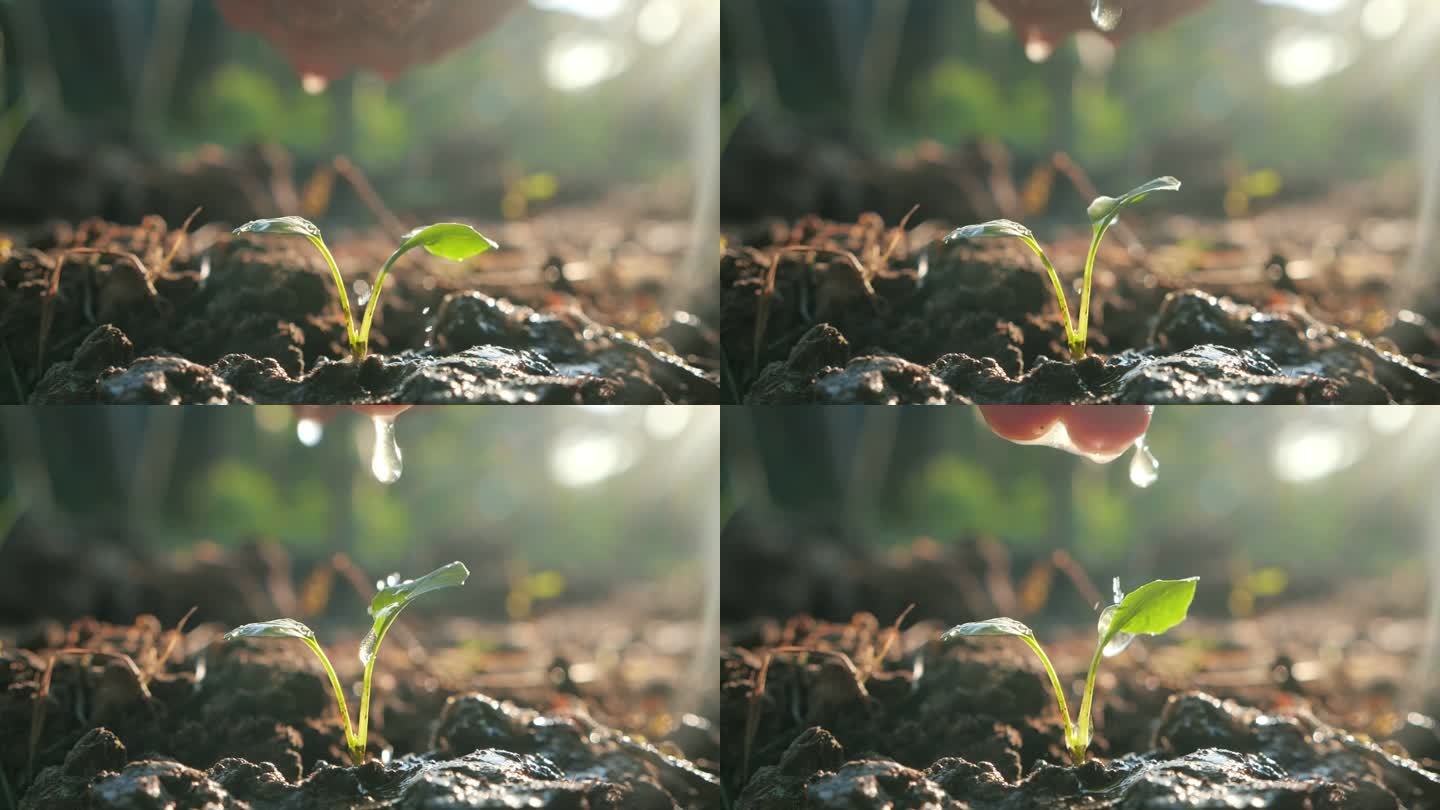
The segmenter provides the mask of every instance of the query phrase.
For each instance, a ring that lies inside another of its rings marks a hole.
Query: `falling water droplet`
[[[296,434],[299,441],[306,447],[316,447],[324,437],[324,424],[318,420],[310,418],[302,418],[297,421]]]
[[[1158,463],[1145,442],[1144,436],[1140,436],[1134,444],[1135,451],[1130,463],[1129,476],[1133,485],[1142,488],[1147,488],[1154,484],[1158,478]]]
[[[315,74],[304,74],[301,81],[303,91],[312,96],[322,94],[328,88],[328,81],[325,77]]]
[[[372,291],[371,286],[368,282],[362,279],[356,279],[352,286],[358,306],[363,307],[368,303]]]
[[[1103,31],[1108,32],[1114,31],[1118,25],[1123,13],[1122,9],[1105,0],[1091,0],[1091,18],[1096,27]]]
[[[1054,47],[1050,42],[1042,38],[1032,38],[1025,43],[1025,55],[1031,62],[1037,64],[1046,62],[1053,53]]]
[[[393,483],[401,477],[402,469],[402,455],[395,436],[395,423],[394,416],[384,416],[376,415],[371,417],[375,433],[371,464],[372,473],[379,482],[388,484]]]

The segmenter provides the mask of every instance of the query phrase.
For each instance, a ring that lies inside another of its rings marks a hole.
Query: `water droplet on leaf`
[[[367,633],[362,642],[359,649],[358,656],[361,664],[366,665],[374,655],[376,647],[377,638],[373,629]]]
[[[1136,637],[1132,634],[1122,632],[1116,634],[1105,646],[1101,653],[1106,657],[1112,657],[1119,654],[1125,650]],[[1102,612],[1097,623],[1097,628],[1102,638],[1107,631],[1117,607],[1116,605],[1111,605]]]

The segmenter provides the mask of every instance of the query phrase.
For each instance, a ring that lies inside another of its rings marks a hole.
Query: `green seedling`
[[[235,234],[295,235],[307,238],[319,251],[329,267],[338,290],[352,355],[358,362],[368,355],[368,337],[385,279],[393,265],[410,250],[422,247],[431,254],[456,262],[463,261],[498,247],[496,243],[469,225],[454,223],[439,223],[417,229],[405,235],[400,245],[382,266],[376,277],[358,330],[353,318],[346,286],[333,256],[324,241],[319,228],[307,219],[295,215],[278,218],[252,221],[235,230]]]
[[[1177,191],[1182,184],[1175,177],[1165,176],[1153,180],[1130,191],[1118,198],[1103,196],[1096,198],[1086,210],[1092,226],[1092,237],[1084,268],[1079,316],[1075,322],[1071,321],[1066,295],[1058,273],[1029,228],[1012,220],[1002,219],[957,228],[944,238],[946,245],[960,240],[988,237],[1012,237],[1021,240],[1038,256],[1050,279],[1064,323],[1066,338],[1073,359],[1078,360],[1085,356],[1094,266],[1099,246],[1104,235],[1117,220],[1121,209],[1139,202],[1155,191]]]
[[[958,625],[942,634],[942,642],[981,636],[1015,636],[1025,642],[1039,658],[1049,678],[1064,725],[1066,745],[1076,766],[1083,764],[1091,738],[1091,708],[1100,658],[1119,655],[1138,634],[1161,635],[1185,620],[1196,589],[1197,577],[1179,580],[1155,580],[1127,594],[1120,592],[1118,577],[1114,582],[1115,603],[1104,610],[1098,619],[1098,642],[1088,670],[1078,717],[1072,722],[1064,692],[1057,674],[1048,657],[1028,626],[1012,618],[1000,618]]]
[[[369,610],[373,624],[360,646],[359,659],[364,668],[358,721],[353,727],[339,678],[311,629],[301,622],[286,618],[243,625],[224,635],[226,641],[242,638],[295,638],[305,643],[320,660],[328,676],[344,726],[346,744],[355,765],[362,765],[365,760],[369,713],[374,667],[383,638],[402,610],[417,597],[435,590],[463,585],[470,574],[465,565],[457,560],[417,579],[401,581],[394,575],[372,600]]]

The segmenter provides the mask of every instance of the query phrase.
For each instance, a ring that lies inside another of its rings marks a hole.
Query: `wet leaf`
[[[954,230],[944,238],[944,242],[948,244],[959,240],[989,237],[1011,237],[1029,240],[1034,240],[1033,232],[1027,227],[1017,222],[1006,219],[998,219],[983,223],[968,225]]]
[[[469,576],[468,568],[458,560],[416,579],[397,582],[393,581],[377,593],[373,599],[369,611],[373,619],[372,628],[361,644],[359,657],[362,664],[368,664],[376,653],[385,634],[403,609],[412,601],[422,595],[433,591],[463,585]]]
[[[1033,631],[1026,625],[1016,620],[1006,617],[1002,617],[984,621],[974,622],[958,625],[945,632],[941,637],[942,643],[965,637],[1000,636],[1016,636],[1033,638]]]
[[[1164,176],[1150,181],[1126,193],[1118,198],[1103,196],[1096,198],[1086,210],[1093,227],[1100,228],[1108,227],[1119,214],[1120,209],[1140,202],[1153,192],[1165,190],[1178,191],[1182,185],[1179,180],[1171,176]]]
[[[234,629],[225,634],[223,640],[228,641],[240,638],[295,638],[305,640],[312,640],[316,637],[312,629],[300,622],[292,619],[284,618],[263,622],[247,624]]]
[[[1121,587],[1119,576],[1112,579],[1113,604],[1103,610],[1097,622],[1098,635],[1102,638],[1106,638],[1111,623],[1114,617],[1117,607],[1124,599],[1125,595]],[[1104,646],[1102,652],[1105,657],[1113,657],[1124,651],[1136,637],[1130,633],[1118,632],[1109,637],[1109,641]]]
[[[1109,638],[1102,650],[1104,657],[1113,657],[1124,651],[1136,637],[1133,633],[1119,632],[1106,636],[1117,609],[1117,605],[1112,605],[1105,608],[1102,612],[1097,622],[1097,628],[1100,638]]]
[[[469,574],[468,568],[457,560],[416,579],[400,580],[394,575],[388,578],[385,585],[372,600],[370,610],[371,616],[378,616],[381,612],[397,606],[401,607],[421,595],[440,589],[459,586],[465,583]]]
[[[255,220],[247,223],[234,231],[236,235],[253,233],[291,235],[298,235],[314,238],[321,238],[321,233],[319,228],[307,219],[297,216],[288,216],[279,218]]]
[[[497,244],[471,226],[457,223],[438,223],[418,229],[406,235],[402,244],[402,251],[418,246],[423,247],[431,254],[454,261],[461,261],[497,248]]]
[[[949,244],[957,240],[990,237],[1012,237],[1020,240],[1040,259],[1049,277],[1063,321],[1067,342],[1074,344],[1075,327],[1071,320],[1063,285],[1053,265],[1029,228],[1017,222],[1006,219],[998,219],[987,222],[958,228],[945,237],[944,243]]]
[[[1113,609],[1108,621],[1102,615],[1101,640],[1107,644],[1121,633],[1158,635],[1166,632],[1184,621],[1194,596],[1198,577],[1177,580],[1158,580],[1145,584],[1126,595]]]

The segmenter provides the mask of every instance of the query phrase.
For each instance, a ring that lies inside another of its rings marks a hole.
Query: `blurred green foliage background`
[[[722,93],[734,119],[785,117],[811,132],[838,133],[890,151],[906,149],[926,139],[954,147],[976,138],[995,139],[1029,162],[1065,149],[1103,182],[1114,176],[1233,174],[1232,183],[1258,169],[1274,170],[1296,187],[1373,176],[1409,159],[1416,130],[1414,114],[1420,95],[1433,83],[1440,8],[1425,0],[1219,0],[1168,28],[1113,46],[1095,30],[1071,38],[1044,63],[1033,62],[1005,19],[983,0],[725,0],[722,22]]]
[[[1158,407],[1147,440],[1160,465],[1158,482],[1144,490],[1129,482],[1128,456],[1105,466],[1048,448],[1016,445],[994,436],[970,409],[836,407],[725,409],[722,448],[722,508],[727,518],[742,509],[771,516],[769,523],[829,527],[836,542],[880,548],[904,546],[923,536],[946,545],[988,536],[1028,559],[1065,549],[1102,583],[1113,573],[1134,577],[1278,567],[1296,577],[1345,579],[1414,565],[1425,556],[1435,518],[1434,481],[1440,459],[1424,449],[1440,436],[1440,411],[1408,407]]]
[[[374,432],[366,416],[337,410],[314,447],[297,439],[297,415],[289,407],[181,408],[114,407],[0,410],[0,491],[10,520],[19,506],[41,525],[88,539],[88,544],[184,549],[206,539],[225,545],[274,540],[299,560],[319,560],[345,551],[366,571],[416,571],[434,560],[463,559],[485,580],[499,576],[529,577],[526,588],[545,598],[577,580],[588,587],[658,578],[680,571],[697,571],[714,550],[718,413],[716,408],[568,407],[525,409],[458,407],[419,407],[400,416],[395,427],[404,462],[403,476],[393,485],[380,484],[369,471]]]
[[[442,61],[406,73],[391,83],[364,71],[332,82],[322,93],[310,94],[285,59],[258,35],[228,29],[210,0],[0,0],[0,108],[23,101],[36,111],[32,128],[61,143],[77,141],[95,151],[109,145],[182,160],[209,144],[235,150],[261,142],[285,148],[302,168],[345,153],[371,174],[387,202],[399,209],[471,195],[485,179],[500,187],[540,176],[565,200],[592,199],[618,184],[689,183],[697,126],[697,82],[714,75],[714,39],[719,15],[711,0],[536,0],[523,4],[497,29]]]

